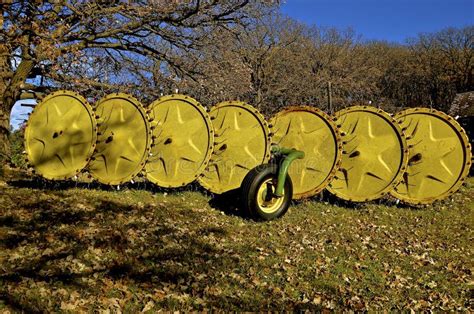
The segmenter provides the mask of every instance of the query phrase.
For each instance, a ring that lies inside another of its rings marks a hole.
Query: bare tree
[[[99,88],[112,89],[117,85],[125,84],[120,69],[123,60],[136,60],[142,62],[162,63],[169,70],[182,75],[192,75],[194,71],[193,63],[185,53],[200,48],[201,42],[213,29],[241,22],[247,15],[246,8],[249,4],[249,0],[215,1],[211,0],[175,1],[124,1],[38,0],[34,1],[22,0],[3,0],[0,6],[0,156],[8,155],[9,114],[15,102],[21,98],[32,97],[34,93],[45,91],[49,88],[40,84],[28,84],[28,79],[37,76],[44,77],[43,82],[54,82],[54,86],[69,85],[84,89]],[[84,68],[85,62],[89,68],[94,66],[107,67],[108,76]],[[127,77],[127,84],[133,85],[133,78]]]

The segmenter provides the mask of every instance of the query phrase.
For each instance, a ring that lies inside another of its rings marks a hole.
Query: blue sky
[[[447,27],[461,27],[474,24],[474,0],[285,0],[281,9],[283,13],[307,24],[328,27],[336,27],[342,29],[351,27],[366,40],[375,39],[402,43],[408,38],[423,32],[435,32]]]
[[[30,114],[32,110],[32,108],[30,107],[25,107],[21,106],[22,103],[27,104],[36,104],[36,100],[29,99],[31,100],[24,100],[16,102],[11,112],[11,119],[10,123],[13,127],[14,129],[18,129],[21,124],[27,120],[29,112]]]

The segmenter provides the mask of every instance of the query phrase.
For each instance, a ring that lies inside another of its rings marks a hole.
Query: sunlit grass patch
[[[227,310],[304,309],[411,309],[468,310],[473,265],[471,248],[474,195],[471,180],[450,199],[433,205],[416,208],[398,205],[393,202],[375,202],[352,206],[348,204],[316,199],[294,203],[289,212],[281,219],[265,223],[258,223],[215,207],[211,197],[197,191],[161,192],[129,188],[120,191],[78,188],[56,190],[1,186],[0,253],[0,308],[30,311],[89,310],[111,310],[134,311],[163,309],[170,310],[184,310],[218,308]]]

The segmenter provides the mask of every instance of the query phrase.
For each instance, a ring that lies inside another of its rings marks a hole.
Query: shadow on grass
[[[152,291],[158,287],[170,287],[172,293],[179,294],[184,293],[205,298],[208,307],[241,309],[246,310],[284,308],[296,308],[282,301],[273,300],[270,292],[260,291],[252,298],[243,300],[236,296],[220,295],[207,296],[207,289],[215,283],[218,277],[235,272],[246,272],[238,267],[241,258],[254,249],[244,242],[232,245],[232,251],[218,244],[221,239],[229,241],[229,233],[224,227],[205,224],[194,228],[194,232],[183,230],[185,224],[172,224],[166,215],[175,215],[179,221],[197,221],[199,213],[185,211],[160,213],[160,208],[140,207],[133,205],[125,205],[114,201],[99,199],[92,208],[82,209],[73,204],[69,204],[67,198],[59,202],[54,200],[31,202],[22,207],[35,212],[29,219],[18,219],[14,217],[3,217],[0,221],[0,226],[8,230],[9,237],[0,238],[0,249],[15,249],[21,246],[37,252],[17,259],[5,260],[0,265],[0,298],[8,306],[18,311],[33,312],[49,311],[48,302],[35,300],[33,283],[44,283],[53,290],[62,288],[83,291],[93,295],[100,294],[104,285],[102,279],[108,279],[114,282],[118,281],[136,289]],[[137,221],[151,210],[158,210],[153,213],[164,219],[154,219],[152,223],[124,223],[118,227],[113,222],[119,214]],[[97,249],[109,253],[103,262],[92,263],[83,256],[92,249]],[[231,195],[225,195],[229,198],[219,198],[219,206],[224,211],[233,211],[237,200]],[[127,235],[130,231],[143,233],[146,244],[140,244]],[[81,231],[92,224],[98,227],[93,236],[85,237]],[[243,283],[233,278],[225,278],[225,284],[231,287],[240,287]],[[25,294],[25,290],[17,290],[20,286],[24,287],[26,280],[32,295]],[[158,306],[165,308],[172,307],[166,297]],[[65,265],[74,265],[75,260],[87,266],[83,269]],[[261,300],[269,300],[264,305]],[[53,298],[52,304],[59,301]]]
[[[20,188],[26,188],[40,190],[50,190],[54,191],[74,189],[75,188],[90,189],[94,189],[107,191],[128,190],[143,190],[155,193],[165,193],[172,194],[181,193],[185,191],[196,191],[206,193],[206,191],[196,182],[191,183],[182,187],[174,188],[166,188],[160,187],[148,181],[129,182],[121,185],[113,185],[113,186],[100,183],[96,181],[90,182],[84,182],[72,180],[49,180],[39,177],[34,177],[27,179],[16,179],[7,181],[7,184],[13,187]]]
[[[166,188],[160,187],[150,182],[142,182],[128,183],[118,186],[113,186],[102,184],[96,182],[88,183],[73,181],[71,180],[57,181],[46,180],[40,177],[36,177],[32,179],[26,179],[12,180],[7,182],[10,186],[18,188],[25,188],[50,191],[59,191],[77,188],[88,189],[94,189],[106,191],[129,190],[144,190],[153,193],[166,193],[172,195],[190,191],[199,192],[211,197],[209,204],[212,208],[222,211],[227,215],[242,217],[243,218],[248,218],[240,207],[240,190],[236,189],[220,194],[212,194],[195,182],[179,188]]]
[[[11,180],[7,181],[7,184],[13,187],[18,188],[25,188],[41,190],[65,190],[75,188],[98,188],[101,186],[96,183],[90,183],[80,182],[72,180],[64,180],[52,181],[43,179],[39,177],[34,177],[30,179],[19,179]]]
[[[202,187],[196,182],[177,188],[164,188],[147,181],[140,182],[128,183],[118,186],[112,186],[103,184],[96,182],[86,183],[69,180],[61,181],[56,181],[46,180],[40,177],[35,177],[32,179],[20,179],[8,181],[9,185],[14,187],[56,191],[66,190],[75,188],[94,189],[106,191],[129,190],[144,190],[153,193],[165,193],[173,195],[188,191],[198,192],[212,197],[208,204],[213,208],[222,211],[227,215],[248,218],[244,211],[241,209],[239,189],[232,190],[219,195],[210,193]],[[363,210],[368,205],[372,204],[388,206],[395,206],[401,208],[417,210],[424,208],[426,206],[405,203],[397,201],[395,198],[388,196],[378,199],[369,201],[357,202],[342,199],[337,197],[326,190],[308,199],[317,202],[326,202],[332,205],[348,209],[357,210]]]
[[[326,190],[324,190],[319,194],[311,199],[320,202],[326,202],[331,205],[347,209],[356,210],[362,210],[366,209],[368,205],[377,205],[393,207],[417,210],[425,208],[423,205],[417,205],[409,204],[398,201],[393,197],[387,195],[381,198],[373,200],[358,202],[346,200],[339,198],[333,194]]]
[[[213,208],[221,211],[227,215],[240,217],[244,218],[248,218],[244,212],[241,205],[240,194],[240,189],[236,189],[229,191],[222,194],[217,194],[212,197],[209,202],[209,205]]]

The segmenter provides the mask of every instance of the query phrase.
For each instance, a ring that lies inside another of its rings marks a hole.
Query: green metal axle
[[[304,159],[305,153],[297,150],[293,148],[287,148],[281,147],[274,145],[276,146],[272,146],[272,153],[282,155],[282,160],[279,167],[278,172],[278,180],[276,189],[274,195],[278,197],[282,197],[284,189],[285,181],[287,176],[288,170],[292,162],[297,159]]]

